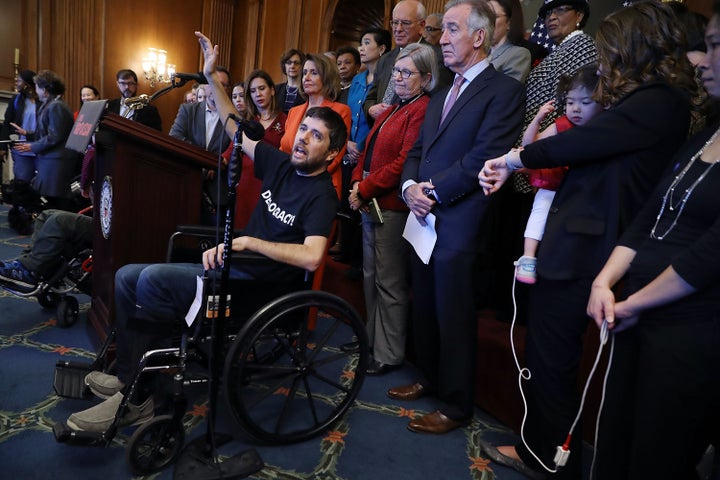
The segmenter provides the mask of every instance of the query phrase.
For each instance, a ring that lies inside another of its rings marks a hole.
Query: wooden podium
[[[113,113],[105,113],[96,136],[96,158],[94,188],[94,228],[92,301],[88,315],[92,325],[103,342],[114,319],[114,274],[121,266],[131,263],[156,263],[164,261],[169,237],[179,224],[199,224],[200,218],[202,183],[202,168],[215,169],[216,155]]]

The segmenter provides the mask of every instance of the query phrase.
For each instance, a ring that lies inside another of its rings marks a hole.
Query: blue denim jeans
[[[203,275],[202,264],[174,263],[165,264],[126,264],[115,273],[115,322],[117,346],[117,372],[119,379],[125,383],[130,379],[143,353],[147,351],[155,341],[172,333],[175,328],[184,318],[196,295],[196,278]],[[128,323],[131,318],[142,321],[152,322],[164,329],[163,325],[167,325],[167,335],[128,329]],[[236,268],[231,268],[230,279],[253,279],[249,275]],[[219,275],[220,271],[212,272]]]

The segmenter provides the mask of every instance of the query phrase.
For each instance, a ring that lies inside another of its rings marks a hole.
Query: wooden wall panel
[[[20,49],[20,70],[27,68],[27,51],[23,41],[23,31],[21,3],[13,0],[0,0],[0,10],[2,13],[0,16],[0,47],[0,90],[13,90],[14,86],[14,65],[15,48]]]

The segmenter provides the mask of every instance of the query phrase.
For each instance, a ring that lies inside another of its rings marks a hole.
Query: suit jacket
[[[277,104],[282,111],[286,114],[290,111],[285,109],[285,104],[287,93],[287,81],[276,85],[276,100]],[[301,94],[298,90],[293,106],[297,106],[302,104],[307,100]]]
[[[70,195],[70,185],[74,176],[79,172],[80,160],[79,154],[64,147],[74,122],[72,112],[64,101],[59,98],[47,99],[46,104],[40,106],[38,110],[37,128],[35,132],[27,134],[31,151],[37,155],[36,162],[37,173],[32,182],[32,186],[42,195],[57,197],[66,197]]]
[[[151,105],[148,105],[139,110],[136,110],[132,119],[137,122],[157,130],[162,130],[162,121],[157,108]],[[120,103],[121,99],[116,99],[108,100],[107,110],[113,113],[120,114]]]
[[[19,93],[14,96],[7,106],[4,116],[4,120],[0,128],[0,140],[8,140],[11,134],[15,132],[14,128],[9,124],[12,122],[17,124],[23,127],[22,123],[25,106],[26,95]],[[1,145],[0,149],[6,150],[10,147],[6,145]],[[37,109],[37,103],[33,105]]]
[[[440,118],[448,88],[432,96],[419,137],[408,155],[403,171],[401,185],[408,180],[423,181],[432,181],[440,201],[431,211],[437,216],[436,228],[438,236],[436,247],[468,252],[476,251],[480,223],[488,200],[479,187],[477,176],[486,160],[505,154],[513,146],[521,132],[524,109],[525,92],[522,84],[497,71],[489,64],[463,91],[441,125]]]
[[[529,50],[523,47],[513,45],[508,39],[506,42],[492,48],[490,55],[490,62],[497,70],[525,84],[525,82],[530,71],[531,63],[531,54]]]
[[[206,116],[206,104],[204,101],[196,103],[184,103],[180,105],[178,113],[170,130],[169,135],[197,146],[205,149],[213,153],[223,153],[228,147],[230,140],[222,126],[222,118],[213,133],[212,138],[207,143],[205,118]]]
[[[607,110],[599,114],[583,126],[576,127],[557,135],[528,145],[521,154],[523,165],[532,168],[570,166],[567,175],[557,191],[547,219],[544,235],[538,253],[538,273],[547,279],[568,280],[595,276],[603,266],[619,237],[645,202],[666,169],[675,151],[682,145],[688,132],[690,106],[685,94],[663,83],[652,83],[641,86]]]
[[[407,207],[399,195],[399,182],[407,154],[417,138],[424,119],[429,100],[426,94],[414,101],[404,106],[397,112],[389,110],[379,117],[367,138],[369,146],[371,139],[375,138],[372,153],[365,149],[359,158],[352,175],[352,182],[360,182],[358,189],[362,198],[366,200],[376,197],[381,208],[399,211],[407,211]],[[369,175],[363,179],[363,172],[366,156],[371,153]]]
[[[206,103],[204,102],[181,104],[179,108],[178,113],[170,130],[169,135],[197,146],[217,155],[223,154],[230,144],[230,139],[223,128],[221,119],[214,131],[209,143],[207,143],[205,118],[206,114]],[[220,185],[218,186],[217,179],[205,180],[204,189],[216,206],[225,206],[227,202],[228,187],[227,170],[223,169],[221,173]]]

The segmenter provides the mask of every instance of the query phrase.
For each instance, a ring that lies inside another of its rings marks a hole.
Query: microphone
[[[123,98],[121,101],[122,104],[130,108],[136,108],[141,105],[147,105],[150,101],[150,97],[146,94],[142,94],[135,97]]]
[[[235,121],[239,129],[245,134],[247,138],[254,141],[258,141],[263,139],[265,133],[265,129],[259,122],[252,120],[245,120],[240,118],[231,112],[227,117]]]
[[[207,79],[201,71],[196,73],[176,73],[172,76],[181,80],[188,81],[195,81],[200,84],[208,84]]]

